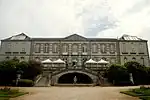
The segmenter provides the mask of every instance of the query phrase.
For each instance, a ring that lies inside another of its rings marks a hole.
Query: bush
[[[34,85],[34,82],[32,80],[26,79],[20,79],[18,82],[18,86],[25,87],[30,87]],[[16,80],[14,80],[13,82],[15,85],[16,81]]]

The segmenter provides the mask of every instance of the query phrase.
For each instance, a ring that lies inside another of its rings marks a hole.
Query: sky
[[[0,0],[0,40],[20,33],[24,33],[31,37],[64,37],[76,33],[83,36],[100,38],[107,37],[116,37],[114,38],[120,37],[124,34],[133,35],[148,40],[150,39],[150,0]]]

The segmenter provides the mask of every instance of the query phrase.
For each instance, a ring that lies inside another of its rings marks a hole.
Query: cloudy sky
[[[23,32],[32,37],[57,37],[66,36],[75,33],[77,33],[83,36],[92,37],[115,37],[120,36],[124,34],[135,35],[145,39],[150,39],[150,0],[0,0],[0,39],[2,39]]]

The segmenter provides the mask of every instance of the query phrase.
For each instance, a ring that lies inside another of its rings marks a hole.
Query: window
[[[40,53],[41,46],[42,45],[37,43],[35,46],[35,53]]]
[[[77,44],[73,44],[72,51],[73,52],[78,52],[78,48]]]
[[[127,61],[127,58],[125,56],[124,58],[124,63],[128,62]]]
[[[20,54],[26,54],[26,52],[20,52]]]
[[[82,45],[82,52],[87,52],[87,47],[84,43],[84,45]]]
[[[11,54],[11,52],[5,52],[5,54]]]
[[[141,57],[141,64],[144,65],[144,59],[145,58]]]
[[[101,44],[101,51],[102,53],[106,53],[106,45],[105,44]]]
[[[7,56],[6,59],[7,60],[11,57]]]
[[[106,61],[107,60],[104,56],[102,59]]]
[[[20,61],[24,61],[25,58],[24,57],[20,57]]]
[[[143,52],[144,48],[144,47],[142,43],[140,43],[139,46],[139,54],[144,54],[144,50]]]
[[[57,53],[58,49],[58,48],[57,44],[53,44],[53,51],[52,49],[53,53]]]
[[[49,44],[45,44],[44,47],[44,53],[48,53],[49,51]]]
[[[68,52],[68,48],[67,44],[64,44],[63,47],[63,52],[66,52],[64,53]]]
[[[110,53],[115,53],[115,44],[110,44]]]
[[[93,44],[92,47],[92,52],[95,53],[98,51],[97,45],[95,44]]]
[[[19,52],[13,52],[13,54],[19,54]]]
[[[128,52],[127,51],[126,48],[127,50],[126,45],[124,42],[122,45],[122,50],[123,54]]]
[[[22,48],[22,52],[25,52],[25,48]]]
[[[131,59],[134,61],[136,61],[136,58],[134,57]]]

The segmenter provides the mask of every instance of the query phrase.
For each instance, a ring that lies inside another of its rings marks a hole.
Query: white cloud
[[[146,39],[150,39],[149,36],[150,29],[149,31],[150,25],[150,0],[93,0],[41,0],[11,0],[13,1],[7,0],[0,0],[0,38],[5,38],[21,32],[25,32],[30,36],[36,36],[40,37],[41,36],[45,37],[50,36],[48,37],[56,36],[60,37],[61,36],[66,36],[73,33],[78,33],[84,36],[109,37],[116,37],[126,33],[132,35],[136,35],[142,37]]]

